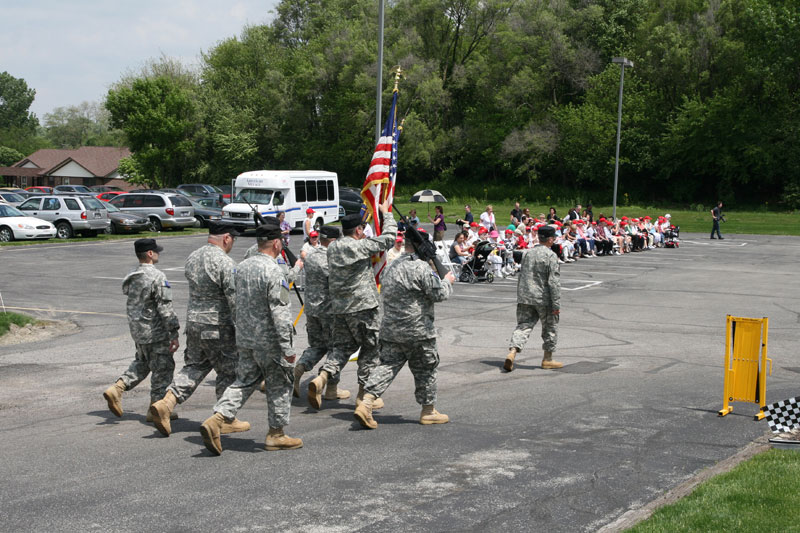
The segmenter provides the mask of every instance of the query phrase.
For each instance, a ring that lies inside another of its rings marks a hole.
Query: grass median
[[[627,531],[637,533],[674,531],[689,532],[731,531],[800,531],[800,493],[797,489],[797,482],[800,477],[800,455],[797,451],[773,449],[753,457],[726,473],[715,477],[698,486],[690,495],[673,504],[660,508],[649,518]]]
[[[203,228],[187,228],[181,231],[143,232],[138,233],[116,234],[108,234],[102,233],[94,237],[76,237],[68,239],[59,239],[55,238],[46,240],[17,240],[9,242],[0,243],[0,247],[5,246],[21,246],[47,243],[48,244],[68,244],[82,242],[98,242],[123,239],[153,238],[157,239],[170,237],[191,235],[201,233],[207,233],[209,229]]]
[[[21,327],[31,323],[37,323],[38,321],[32,317],[14,312],[4,312],[0,311],[0,336],[5,335],[9,331],[12,324]]]
[[[728,221],[721,224],[721,233],[740,234],[791,235],[800,236],[800,212],[754,211],[723,210]],[[712,224],[710,211],[712,206],[697,206],[693,210],[646,206],[632,206],[617,205],[617,216],[640,217],[648,215],[654,219],[669,212],[673,224],[680,227],[682,232],[710,233]],[[471,198],[448,198],[448,202],[441,204],[444,209],[448,232],[456,229],[455,220],[463,217],[465,204],[471,205],[476,222],[488,203],[493,206],[498,225],[505,226],[509,223],[511,210],[514,206],[511,200],[488,202]],[[411,209],[416,209],[420,220],[424,223],[430,222],[427,215],[429,211],[433,215],[435,204],[410,203],[406,201],[396,201],[395,204],[404,215]],[[549,204],[534,204],[521,202],[521,207],[528,207],[532,216],[537,216],[541,213],[547,214],[551,206],[556,207],[558,216],[563,218],[572,206]],[[595,221],[601,214],[608,217],[612,216],[612,205],[593,205]]]

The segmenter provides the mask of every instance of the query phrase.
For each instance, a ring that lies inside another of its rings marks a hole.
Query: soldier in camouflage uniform
[[[517,327],[513,333],[508,354],[504,364],[505,371],[512,372],[515,358],[525,345],[537,321],[542,320],[543,355],[542,369],[560,369],[564,364],[552,360],[552,355],[556,348],[558,323],[560,314],[560,274],[557,256],[551,250],[555,237],[555,229],[550,226],[543,226],[538,231],[538,244],[523,256],[518,281]]]
[[[278,225],[268,223],[257,228],[259,253],[238,265],[235,278],[236,290],[236,340],[239,356],[235,383],[227,388],[214,408],[214,414],[201,425],[201,435],[208,450],[218,456],[222,451],[220,436],[225,422],[233,421],[238,411],[264,378],[266,385],[269,430],[265,444],[267,450],[293,449],[302,447],[302,440],[286,436],[282,428],[289,423],[294,369],[296,354],[292,337],[292,318],[289,303],[289,285],[276,260],[282,249],[281,231]]]
[[[213,369],[216,373],[216,395],[218,401],[226,388],[235,381],[238,356],[235,344],[235,331],[233,318],[235,313],[235,285],[234,280],[235,262],[228,256],[239,233],[233,226],[212,221],[209,225],[208,243],[190,254],[185,264],[184,273],[189,285],[189,299],[187,311],[186,344],[183,367],[176,375],[163,398],[151,406],[149,413],[159,431],[167,437],[171,432],[170,419],[176,404],[185,402]],[[225,424],[222,430],[223,434],[250,430],[250,424],[235,419],[231,424]]]
[[[397,374],[407,362],[415,380],[415,398],[422,408],[419,422],[426,425],[448,423],[449,417],[436,411],[438,354],[436,344],[436,331],[434,325],[434,304],[445,300],[452,294],[454,277],[449,271],[443,281],[429,264],[416,258],[410,238],[405,244],[405,253],[394,260],[384,271],[381,278],[384,313],[380,331],[380,362],[370,373],[364,388],[363,401],[355,408],[354,417],[366,428],[373,429],[378,426],[372,415],[374,401],[379,398],[391,384]]]
[[[371,258],[373,254],[386,251],[394,245],[397,227],[387,201],[379,207],[384,216],[382,235],[365,239],[361,217],[357,214],[348,215],[342,219],[343,237],[328,247],[327,254],[330,271],[329,288],[332,306],[334,347],[319,375],[309,383],[308,397],[310,405],[317,409],[321,409],[322,393],[329,380],[338,381],[341,370],[347,362],[350,355],[360,348],[357,373],[359,386],[357,404],[362,399],[364,386],[371,370],[377,365],[379,358],[379,296],[373,273]],[[376,402],[375,408],[382,406],[382,402]]]
[[[342,235],[337,227],[324,226],[320,228],[321,240],[321,247],[309,249],[305,256],[304,269],[306,281],[305,303],[306,327],[309,347],[304,351],[294,370],[294,396],[299,397],[300,381],[304,373],[313,369],[332,348],[333,328],[329,290],[329,269],[326,248]],[[338,379],[332,379],[328,381],[324,397],[325,401],[350,398],[350,391],[338,389]]]
[[[136,347],[136,356],[125,373],[103,393],[109,408],[116,416],[121,417],[123,413],[121,402],[122,393],[135,387],[152,372],[151,383],[151,404],[163,397],[166,389],[172,379],[175,365],[172,354],[179,348],[178,334],[179,322],[173,308],[172,299],[172,290],[164,274],[154,266],[158,261],[159,255],[163,248],[157,245],[155,239],[139,239],[134,242],[135,252],[140,263],[138,268],[126,276],[122,283],[123,294],[127,295],[127,314],[130,331]]]

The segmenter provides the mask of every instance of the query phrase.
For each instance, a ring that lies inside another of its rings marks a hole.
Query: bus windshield
[[[252,204],[259,204],[266,205],[271,203],[273,192],[272,190],[260,189],[242,189],[236,196],[233,201],[233,203],[246,203],[245,200]]]

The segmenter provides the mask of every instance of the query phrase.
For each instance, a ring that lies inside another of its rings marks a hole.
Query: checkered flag
[[[800,425],[800,400],[796,397],[780,401],[769,405],[764,408],[765,417],[771,429],[775,433],[783,433],[788,432]]]

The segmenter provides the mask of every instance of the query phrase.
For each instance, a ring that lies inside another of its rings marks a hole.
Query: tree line
[[[646,202],[712,202],[718,198],[730,204],[800,207],[800,8],[795,0],[389,0],[386,5],[384,59],[384,102],[389,105],[394,65],[406,71],[400,85],[399,116],[405,119],[401,144],[398,183],[408,186],[430,185],[450,194],[492,189],[490,196],[535,198],[539,196],[609,198],[613,183],[619,68],[610,59],[624,55],[636,64],[625,73],[619,191]],[[225,183],[241,171],[262,168],[287,169],[319,168],[338,172],[342,181],[357,186],[362,182],[374,145],[377,9],[375,0],[283,0],[270,24],[244,27],[240,35],[216,43],[205,52],[196,71],[164,58],[120,80],[108,93],[109,130],[121,130],[134,154],[125,169],[136,179],[166,185],[189,180]]]

